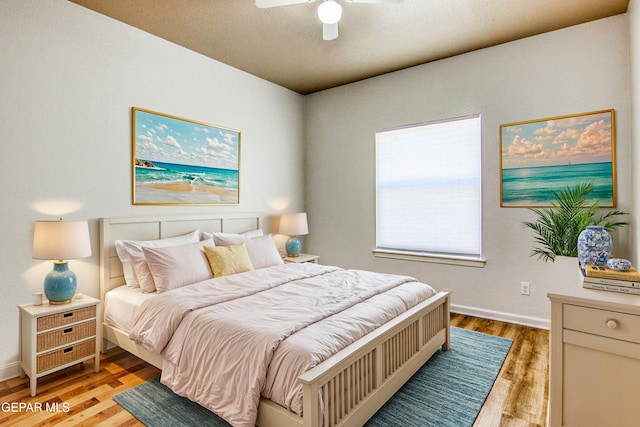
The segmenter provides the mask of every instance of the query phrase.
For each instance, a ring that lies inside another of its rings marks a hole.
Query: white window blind
[[[411,254],[477,258],[481,257],[481,125],[480,115],[471,116],[376,132],[376,250]]]

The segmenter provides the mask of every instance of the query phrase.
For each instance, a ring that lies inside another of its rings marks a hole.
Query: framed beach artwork
[[[555,199],[553,193],[578,184],[590,182],[594,187],[589,203],[604,207],[616,207],[614,109],[500,125],[501,147],[501,207],[550,207]]]
[[[239,205],[239,182],[240,132],[235,130],[133,107],[132,111],[133,179],[133,205]]]

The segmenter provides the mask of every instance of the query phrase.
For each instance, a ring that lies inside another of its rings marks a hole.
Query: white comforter
[[[409,277],[338,268],[307,263],[281,265],[209,280],[161,294],[142,304],[130,337],[150,351],[161,353],[163,357],[162,382],[178,394],[195,401],[215,412],[234,426],[254,427],[260,394],[299,414],[302,412],[302,388],[297,379],[299,375],[402,312],[435,294],[432,288]]]

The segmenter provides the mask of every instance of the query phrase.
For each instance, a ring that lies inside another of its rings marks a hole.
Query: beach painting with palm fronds
[[[500,125],[501,151],[501,207],[550,207],[555,199],[554,192],[583,183],[592,183],[594,187],[589,203],[604,207],[616,207],[615,180],[615,148],[614,109]]]

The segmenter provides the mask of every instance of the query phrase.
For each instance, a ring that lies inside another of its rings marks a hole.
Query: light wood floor
[[[119,349],[114,349],[101,356],[100,373],[95,373],[91,362],[75,366],[39,379],[36,398],[29,396],[29,378],[16,378],[0,383],[0,425],[29,427],[36,426],[143,426],[139,422],[112,400],[113,396],[159,375],[158,369]],[[511,426],[523,426],[532,427],[545,425],[548,394],[548,331],[453,314],[451,325],[513,339],[514,342],[500,374],[474,426],[478,427]],[[28,408],[16,413],[7,404],[15,403],[30,404],[34,410],[36,404],[58,404],[59,412],[29,411]]]
[[[496,426],[521,427],[541,427],[546,425],[548,394],[549,344],[549,331],[506,323],[453,314],[450,325],[512,339],[513,343],[499,375],[473,427],[492,427]]]

